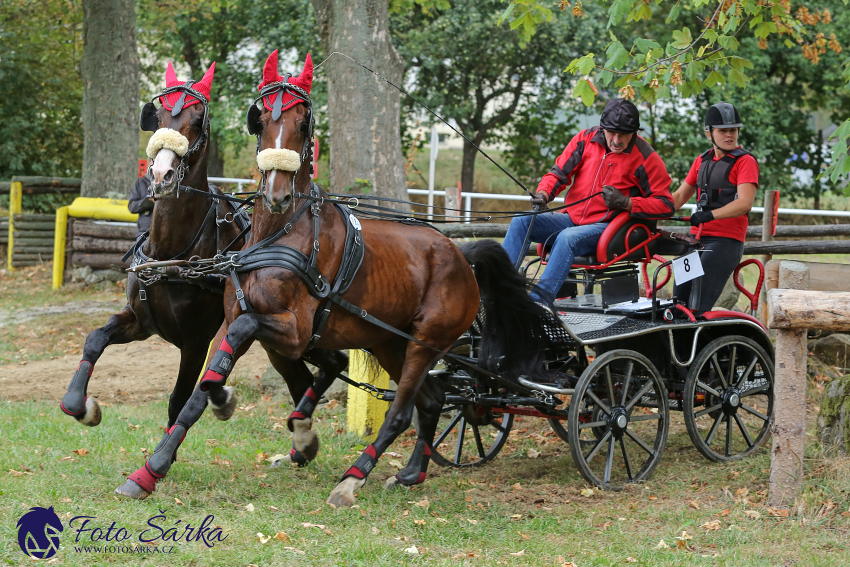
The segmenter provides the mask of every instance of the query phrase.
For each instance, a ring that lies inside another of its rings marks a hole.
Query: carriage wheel
[[[626,484],[647,479],[660,461],[667,436],[669,424],[666,389],[656,368],[645,356],[631,350],[619,349],[606,352],[595,359],[581,375],[573,396],[568,421],[568,434],[571,453],[581,475],[588,481],[600,487],[611,490],[621,490]]]
[[[564,427],[564,420],[552,419],[547,419],[550,426],[560,439],[561,439],[569,444],[569,435],[566,427]],[[596,440],[601,439],[605,432],[605,429],[601,427],[595,427],[590,429],[594,434]],[[599,409],[598,408],[590,410],[594,413],[591,417],[591,421],[598,421]],[[589,438],[581,441],[585,447],[591,447],[595,444],[595,440],[590,442]]]
[[[433,444],[431,459],[440,466],[462,468],[480,466],[494,458],[501,450],[505,444],[513,424],[514,414],[503,414],[499,417],[494,416],[491,410],[484,406],[469,404],[447,406],[443,408],[436,438]],[[441,452],[449,456],[445,458]]]
[[[745,336],[729,336],[716,339],[703,348],[690,368],[684,387],[683,412],[688,433],[696,449],[709,460],[720,462],[741,459],[753,453],[763,444],[769,432],[773,414],[774,392],[773,362],[761,346]]]

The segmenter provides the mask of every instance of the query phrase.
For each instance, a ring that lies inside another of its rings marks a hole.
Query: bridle
[[[176,181],[174,185],[178,198],[182,182],[190,168],[188,160],[193,154],[205,147],[209,138],[209,127],[210,123],[209,110],[209,102],[206,96],[192,88],[194,81],[189,81],[184,84],[164,88],[159,95],[154,96],[151,101],[146,103],[141,111],[140,124],[142,129],[155,132],[158,123],[156,115],[158,107],[155,102],[170,94],[178,92],[182,94],[171,110],[172,117],[176,117],[183,109],[187,95],[195,98],[203,107],[203,119],[201,132],[190,145],[185,154],[181,156],[176,172]],[[158,186],[152,183],[149,189],[151,196],[172,194],[173,190],[157,192]],[[149,176],[154,164],[150,164],[148,172]]]
[[[261,137],[262,131],[254,126],[264,108],[263,99],[276,94],[272,107],[272,120],[276,121],[282,113],[282,104],[284,93],[288,93],[299,102],[305,105],[307,109],[307,121],[308,127],[300,155],[300,162],[297,169],[293,173],[290,185],[290,195],[294,198],[302,194],[295,192],[295,180],[301,168],[310,155],[315,124],[311,100],[306,90],[289,82],[291,74],[286,73],[282,81],[271,83],[262,88],[259,95],[253,102],[248,111],[247,119],[249,132],[255,134],[257,138],[257,145],[256,152],[259,156],[261,149]],[[271,211],[271,205],[266,191],[268,170],[262,170],[260,184],[256,196],[262,196],[264,205]],[[310,172],[312,176],[312,159],[310,165]]]

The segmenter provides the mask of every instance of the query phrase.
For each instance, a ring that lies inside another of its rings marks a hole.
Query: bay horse
[[[144,259],[187,259],[194,256],[210,257],[230,246],[241,247],[245,240],[240,226],[229,220],[235,218],[223,196],[215,201],[207,179],[209,127],[209,96],[214,74],[214,62],[199,82],[178,80],[171,64],[167,64],[165,89],[157,98],[161,106],[157,109],[153,102],[147,103],[141,113],[140,125],[143,130],[155,132],[147,152],[154,161],[151,171],[155,198],[150,235],[136,242],[134,264]],[[87,396],[87,388],[96,362],[109,345],[144,340],[155,334],[180,348],[181,360],[174,388],[169,399],[167,428],[171,428],[192,393],[205,361],[210,342],[224,319],[222,300],[223,282],[180,278],[170,267],[167,275],[148,276],[129,273],[126,306],[87,337],[81,361],[60,404],[61,410],[89,427],[101,423],[102,414],[96,399]],[[270,358],[274,366],[286,379],[294,396],[299,399],[314,380],[303,361],[291,361],[271,353]],[[347,359],[341,353],[331,360],[333,368],[344,369]],[[215,409],[220,417],[228,417],[236,406],[223,405]]]
[[[127,482],[133,490],[149,487],[169,470],[172,455],[204,410],[208,400],[218,407],[229,402],[232,395],[225,384],[234,364],[256,339],[268,351],[295,361],[311,348],[369,350],[399,387],[375,441],[368,446],[326,500],[332,506],[350,506],[381,454],[410,424],[416,406],[418,438],[408,465],[386,483],[387,487],[423,483],[445,395],[440,385],[428,376],[428,372],[478,316],[480,303],[503,306],[488,317],[483,349],[518,374],[533,374],[535,369],[524,353],[536,351],[533,336],[541,336],[544,311],[528,297],[525,279],[515,271],[503,247],[492,241],[475,242],[462,250],[433,227],[376,220],[358,220],[344,207],[330,202],[326,193],[312,183],[309,169],[313,120],[309,89],[312,78],[312,65],[309,54],[300,77],[278,76],[276,51],[266,63],[260,96],[248,112],[248,130],[258,137],[258,166],[264,172],[248,244],[234,257],[224,297],[225,320],[212,342],[219,348],[210,354],[203,379],[159,448]],[[310,418],[317,400],[334,377],[318,377],[288,419],[295,449],[318,446]]]

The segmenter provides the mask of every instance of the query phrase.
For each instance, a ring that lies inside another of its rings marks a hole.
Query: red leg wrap
[[[155,486],[157,477],[151,473],[145,465],[127,477],[136,483],[143,489],[149,493],[153,493],[155,490]]]

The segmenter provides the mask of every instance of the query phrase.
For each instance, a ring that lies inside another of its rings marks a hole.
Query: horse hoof
[[[309,461],[314,460],[318,452],[320,444],[317,436],[310,428],[313,421],[309,418],[305,419],[293,420],[293,446],[298,451]]]
[[[137,500],[145,500],[151,493],[143,489],[140,485],[133,481],[128,479],[124,484],[115,490],[115,493],[125,497]]]
[[[406,486],[400,481],[396,475],[394,475],[388,478],[387,478],[384,484],[384,488],[388,490],[392,490]]]
[[[212,406],[215,417],[220,420],[225,421],[229,420],[235,411],[237,402],[232,386],[224,386],[223,389],[227,396],[227,400],[223,405],[219,406],[215,405],[210,399],[210,405]]]
[[[341,481],[337,487],[332,492],[326,502],[333,508],[350,507],[356,502],[355,491],[365,484],[365,479],[358,479],[354,477],[347,477]]]
[[[89,396],[86,401],[85,410],[84,414],[80,417],[77,418],[79,422],[85,425],[93,427],[99,425],[102,419],[102,413],[99,405],[95,399]]]

